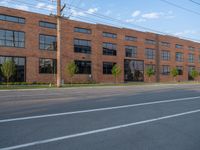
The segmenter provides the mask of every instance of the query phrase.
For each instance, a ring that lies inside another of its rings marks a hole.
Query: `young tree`
[[[172,72],[170,72],[174,79],[174,81],[176,81],[176,77],[177,77],[179,73],[177,68],[174,68],[170,71]]]
[[[195,80],[199,75],[198,71],[194,69],[192,69],[191,74],[190,72],[191,77]]]
[[[151,80],[151,76],[155,75],[154,74],[154,69],[152,67],[148,67],[146,70],[146,74],[148,77],[149,83]]]
[[[74,61],[70,62],[68,65],[67,63],[66,70],[69,75],[71,79],[70,83],[72,84],[72,82],[74,75],[78,72],[78,68]]]
[[[112,69],[112,74],[115,78],[115,83],[117,83],[117,77],[121,74],[121,70],[120,66],[119,66],[115,64]]]
[[[8,83],[11,76],[15,74],[16,69],[15,64],[12,60],[8,60],[4,62],[1,67],[1,71],[3,75],[6,79],[7,85],[8,87]]]

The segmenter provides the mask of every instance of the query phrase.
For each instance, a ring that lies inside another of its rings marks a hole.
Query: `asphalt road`
[[[59,89],[43,90],[38,90],[0,91],[0,150],[83,150],[200,150],[200,85],[151,85],[146,86],[109,87]]]

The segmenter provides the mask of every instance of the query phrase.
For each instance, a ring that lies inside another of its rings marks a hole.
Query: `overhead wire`
[[[167,33],[153,29],[146,27],[141,26],[134,23],[128,23],[122,20],[118,19],[108,16],[98,13],[94,12],[95,13],[90,13],[86,11],[88,10],[74,6],[72,6],[73,8],[83,11],[83,13],[87,14],[88,15],[97,17],[103,19],[108,20],[114,22],[120,23],[122,25],[120,26],[127,25],[125,26],[129,25],[130,28],[130,25],[136,27],[140,29],[142,29],[148,32],[149,31],[159,34],[167,35],[176,37],[181,38],[188,40],[196,41],[200,42],[200,39],[196,39],[182,36],[178,36],[170,33]]]
[[[191,2],[195,4],[200,5],[200,3],[193,0],[188,0]]]
[[[153,29],[146,27],[141,26],[133,23],[128,23],[122,20],[118,19],[108,16],[98,13],[94,12],[95,13],[89,13],[88,10],[72,5],[70,7],[74,8],[72,9],[77,9],[82,11],[86,14],[92,16],[94,16],[101,19],[112,22],[120,23],[120,26],[121,27],[123,27],[125,25],[127,26],[128,25],[132,27],[133,26],[137,28],[142,29],[148,31],[154,32],[154,33],[166,35],[173,36],[187,40],[197,41],[200,42],[200,40],[199,39],[195,39],[187,37],[179,36],[172,34],[163,32]],[[46,11],[50,11],[49,9],[43,8],[39,8],[34,5],[35,4],[19,1],[21,0],[11,0],[19,3],[21,3],[25,4],[29,6],[36,7],[36,9],[41,9]],[[103,22],[104,24],[108,24],[112,26],[116,26],[119,27],[119,25],[114,24],[112,23],[108,23],[104,21]],[[95,23],[101,22],[103,21],[97,20],[93,20],[94,24]],[[82,20],[84,20],[83,16],[81,16],[79,14],[79,18],[82,17]],[[68,7],[69,9],[69,4],[66,4]],[[84,18],[88,20],[89,20],[89,17],[88,18]],[[38,1],[42,1],[40,0],[35,0]],[[163,1],[167,1],[165,0],[160,0]],[[56,10],[56,8],[52,9],[55,10]],[[93,19],[90,19],[91,22],[92,20]]]
[[[200,15],[200,12],[195,11],[191,9],[189,9],[180,5],[170,2],[167,0],[159,0],[170,5],[178,8],[188,12],[192,13],[196,15]]]

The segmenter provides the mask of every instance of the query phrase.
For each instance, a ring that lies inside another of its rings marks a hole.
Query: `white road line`
[[[178,117],[182,116],[196,113],[200,112],[200,109],[195,110],[191,111],[176,114],[160,117],[147,120],[126,124],[104,128],[99,129],[85,132],[83,132],[75,134],[68,135],[60,137],[53,138],[44,140],[38,141],[33,142],[19,145],[9,147],[1,148],[0,149],[1,150],[14,150],[16,149],[28,147],[43,144],[53,142],[64,140],[65,140],[77,137],[84,136],[88,135],[95,134],[108,131],[114,130],[122,128],[130,127],[132,126],[139,125],[147,123],[149,123],[162,120],[171,118]]]
[[[77,111],[69,112],[59,113],[43,115],[34,116],[26,117],[15,118],[7,119],[0,120],[0,123],[4,123],[9,122],[18,121],[34,119],[44,118],[51,117],[62,116],[66,115],[79,114],[93,112],[95,112],[109,110],[119,109],[126,108],[141,106],[157,104],[164,103],[176,102],[181,101],[186,101],[190,100],[199,99],[200,97],[200,96],[196,96],[198,97],[193,97],[183,98],[167,100],[157,101],[150,102],[144,103],[133,104],[129,105],[125,105],[110,107],[106,107],[102,108],[92,109]]]

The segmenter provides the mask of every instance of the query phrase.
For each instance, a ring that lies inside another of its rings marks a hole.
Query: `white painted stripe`
[[[17,121],[27,120],[34,119],[44,118],[51,117],[62,116],[67,115],[80,114],[84,113],[95,112],[109,110],[119,109],[126,108],[141,106],[157,104],[164,103],[176,102],[181,101],[185,101],[199,99],[200,97],[200,96],[196,97],[193,97],[183,98],[167,100],[157,101],[150,102],[144,103],[133,104],[129,105],[125,105],[110,107],[99,108],[95,109],[91,109],[78,111],[68,112],[52,114],[42,115],[37,116],[23,117],[19,118],[15,118],[0,120],[0,123],[10,122]]]
[[[195,110],[191,111],[176,114],[160,117],[147,120],[136,122],[131,123],[127,124],[120,125],[106,128],[103,128],[95,130],[73,134],[60,137],[53,138],[44,140],[38,141],[33,142],[19,145],[3,148],[0,148],[0,150],[14,150],[16,149],[28,147],[42,144],[46,144],[47,143],[59,141],[73,138],[83,136],[104,132],[118,129],[123,128],[129,127],[137,125],[146,124],[144,123],[149,123],[162,120],[171,118],[178,117],[182,116],[196,113],[200,112],[200,109]]]

